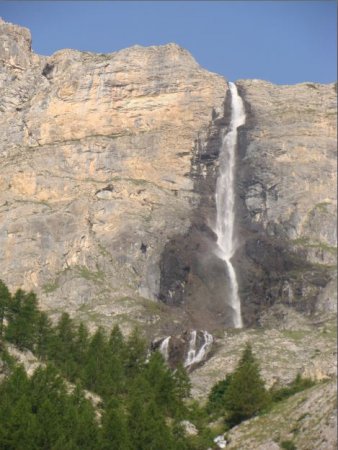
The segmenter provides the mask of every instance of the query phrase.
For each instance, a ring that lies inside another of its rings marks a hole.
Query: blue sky
[[[243,78],[260,78],[279,84],[291,84],[304,81],[331,82],[336,80],[336,1],[315,1],[128,1],[0,1],[0,16],[7,21],[28,27],[32,31],[34,51],[47,56],[62,48],[73,48],[81,50],[100,52],[112,52],[135,44],[144,45],[157,45],[174,42],[189,50],[200,64],[207,69],[221,74],[233,81]]]

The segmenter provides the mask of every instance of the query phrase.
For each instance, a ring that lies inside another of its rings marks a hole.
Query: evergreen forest
[[[210,447],[214,436],[207,424],[216,418],[223,417],[224,421],[223,431],[249,418],[266,411],[271,405],[309,386],[309,381],[299,378],[288,388],[274,392],[268,392],[260,375],[258,365],[249,344],[245,348],[236,370],[212,388],[207,406],[201,406],[190,399],[190,383],[188,375],[182,365],[171,371],[159,352],[149,352],[149,346],[137,329],[126,339],[116,325],[109,334],[99,327],[92,335],[83,323],[76,323],[64,312],[56,324],[52,324],[47,315],[39,310],[36,295],[19,290],[12,295],[4,283],[0,281],[0,450],[198,450]],[[14,347],[21,351],[31,351],[41,364],[29,377],[23,366],[19,365],[10,354],[9,347]],[[187,420],[196,425],[199,431],[198,436],[186,436],[182,423]]]

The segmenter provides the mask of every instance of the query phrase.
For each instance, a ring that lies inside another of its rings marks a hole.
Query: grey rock
[[[34,55],[29,30],[1,21],[0,114],[0,267],[3,279],[12,290],[19,287],[36,290],[42,306],[55,318],[64,310],[80,319],[110,327],[114,321],[127,330],[139,321],[153,338],[156,333],[175,335],[186,329],[216,330],[231,325],[232,312],[226,297],[227,274],[223,264],[215,255],[215,194],[221,133],[229,124],[230,102],[226,81],[220,76],[202,69],[188,52],[175,44],[147,47],[137,46],[107,55],[62,49],[49,57]],[[335,158],[336,96],[333,86],[307,83],[293,86],[275,86],[257,79],[237,82],[246,105],[247,123],[240,129],[236,180],[238,251],[233,259],[238,275],[245,325],[256,324],[272,304],[281,303],[305,314],[322,314],[324,302],[318,298],[334,277],[336,234]]]

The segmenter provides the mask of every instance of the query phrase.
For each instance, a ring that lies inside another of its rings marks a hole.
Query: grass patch
[[[317,209],[324,213],[329,212],[327,208],[332,204],[329,202],[321,202],[317,204],[316,204],[312,210]]]
[[[298,342],[302,340],[307,336],[309,332],[305,330],[281,330],[282,334],[287,338],[291,339]]]
[[[286,441],[282,441],[281,444],[280,443],[282,449],[289,450],[297,450],[297,448],[294,442],[290,440],[284,440]]]
[[[323,328],[322,333],[323,336],[327,338],[336,340],[337,338],[337,324],[335,323],[333,324],[327,325]]]
[[[157,314],[169,312],[168,311],[168,307],[162,302],[154,300],[144,299],[146,298],[140,298],[139,302],[146,310],[147,311],[153,313],[159,313]]]
[[[96,282],[96,283],[101,282],[104,280],[105,276],[104,272],[102,270],[92,271],[85,266],[76,266],[75,268],[78,275],[84,279]]]
[[[101,243],[98,243],[98,247],[100,255],[105,256],[111,257],[111,255]]]
[[[312,241],[307,237],[301,237],[296,239],[292,240],[292,244],[297,245],[301,245],[307,248],[315,248],[320,249],[333,254],[337,254],[337,249],[335,246],[331,246],[324,242],[318,241]]]
[[[278,389],[274,389],[270,390],[271,400],[274,404],[284,400],[296,394],[312,387],[317,383],[308,378],[302,378],[299,373],[294,380],[288,385],[284,387]]]
[[[56,280],[49,282],[48,282],[42,286],[43,292],[46,294],[48,294],[53,292],[57,290],[59,286],[59,281],[57,278]]]

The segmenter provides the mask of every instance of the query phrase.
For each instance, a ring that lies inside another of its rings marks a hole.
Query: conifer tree
[[[109,371],[111,382],[109,388],[110,394],[115,395],[124,391],[124,365],[126,358],[126,345],[122,334],[118,325],[115,325],[110,334],[108,344],[108,359]]]
[[[81,322],[77,330],[75,341],[77,359],[80,364],[84,361],[89,345],[89,332],[87,327]]]
[[[143,374],[149,385],[149,390],[151,390],[156,404],[164,414],[175,414],[176,410],[181,402],[180,398],[176,397],[175,387],[175,380],[173,374],[166,364],[162,355],[158,351],[152,353],[146,366],[145,367]]]
[[[191,382],[188,374],[182,363],[180,363],[177,367],[173,374],[175,385],[175,394],[177,398],[182,399],[190,397],[191,386]]]
[[[125,372],[126,376],[132,378],[136,376],[143,369],[147,356],[147,347],[145,342],[141,335],[139,329],[135,328],[129,337],[126,345],[125,366]]]
[[[75,330],[73,322],[68,313],[62,313],[62,314],[57,324],[54,337],[50,349],[50,355],[67,378],[68,377],[72,382],[74,380],[77,374],[76,356],[75,335]]]
[[[0,340],[3,336],[4,332],[4,322],[6,314],[6,311],[9,305],[11,300],[11,296],[9,291],[6,285],[0,280]]]
[[[112,398],[106,406],[106,410],[102,419],[102,423],[100,443],[100,450],[129,450],[131,447],[125,413],[116,398]]]
[[[6,339],[16,345],[20,349],[28,349],[32,350],[36,341],[36,331],[39,314],[37,304],[36,294],[32,293],[27,294],[23,291],[19,289],[15,294],[8,306],[8,324],[5,335]]]
[[[129,408],[129,429],[132,448],[139,450],[176,450],[174,445],[171,431],[165,421],[165,418],[161,410],[159,409],[151,392],[148,382],[140,375],[134,383],[135,388],[132,393]]]
[[[112,330],[109,337],[109,346],[111,353],[117,354],[117,353],[122,355],[124,353],[125,349],[125,343],[124,338],[119,326],[115,325]]]
[[[81,322],[77,330],[74,343],[75,347],[75,353],[74,357],[77,368],[77,376],[79,380],[85,380],[85,367],[87,363],[87,359],[90,339],[89,334],[88,328]]]
[[[18,327],[18,318],[21,312],[21,308],[24,296],[24,292],[20,289],[18,289],[8,305],[7,310],[7,319],[8,323],[7,328],[5,334],[5,339],[16,344],[20,339],[20,331]]]
[[[216,414],[224,411],[225,403],[225,398],[226,392],[229,386],[233,374],[228,374],[225,379],[218,382],[213,386],[211,391],[208,397],[208,402],[206,408],[209,414]]]
[[[51,322],[45,312],[40,312],[37,322],[36,331],[36,353],[43,359],[47,359],[49,353],[50,347],[52,344],[54,333]]]
[[[259,366],[252,352],[251,344],[247,344],[240,360],[239,364],[233,373],[225,393],[225,404],[228,414],[227,418],[230,424],[234,425],[255,415],[266,407],[268,403],[268,394],[265,388],[263,379],[260,377]]]
[[[85,375],[85,384],[87,388],[101,395],[106,395],[106,387],[109,386],[110,379],[109,370],[109,362],[107,348],[107,343],[105,335],[102,329],[99,327],[92,337],[89,344],[86,360]]]

